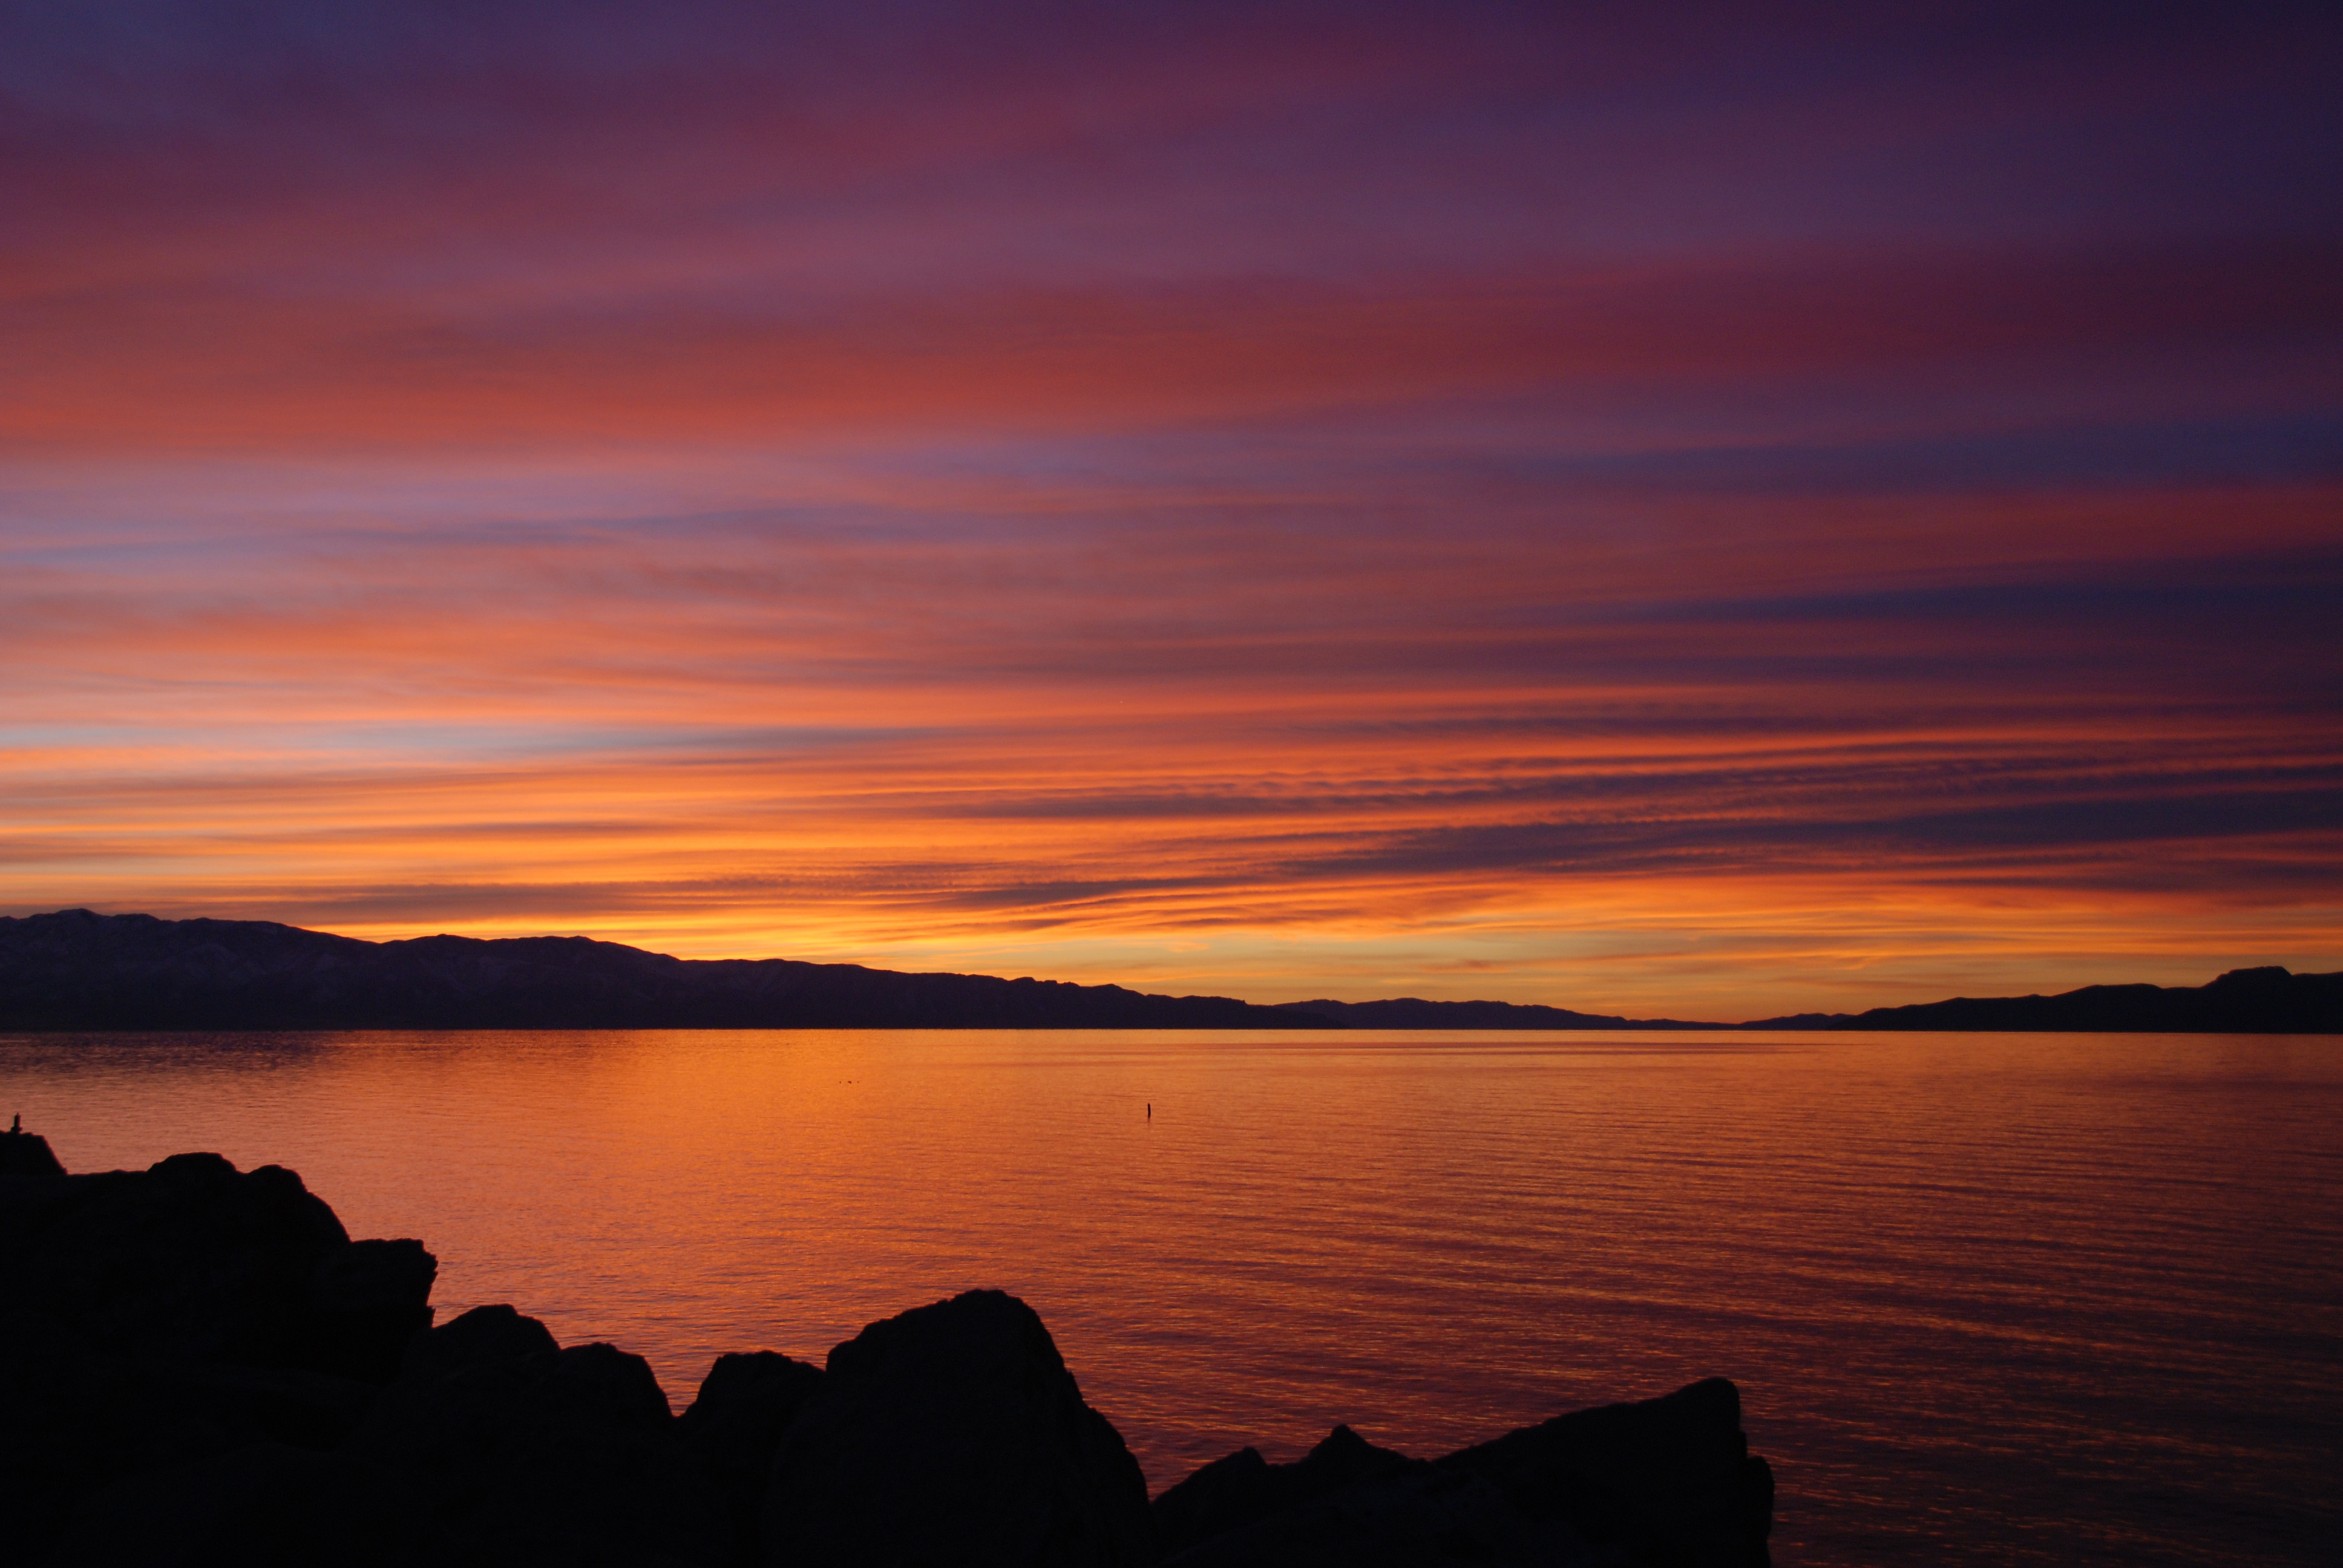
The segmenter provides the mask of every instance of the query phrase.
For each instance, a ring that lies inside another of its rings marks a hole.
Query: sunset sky
[[[2298,5],[702,5],[158,4],[0,4],[0,914],[65,908],[278,920],[364,937],[588,933],[693,957],[783,955],[1281,999],[1423,995],[1723,1019],[2132,980],[2193,985],[2236,965],[2343,966],[2343,12]]]

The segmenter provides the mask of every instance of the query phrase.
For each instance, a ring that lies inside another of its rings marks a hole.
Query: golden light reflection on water
[[[768,1346],[813,1359],[872,1319],[977,1284],[1011,1289],[1042,1312],[1091,1399],[1124,1432],[1157,1488],[1245,1442],[1290,1458],[1339,1420],[1407,1451],[1433,1453],[1571,1407],[1654,1393],[1713,1372],[1742,1382],[1753,1442],[1780,1467],[1780,1561],[2318,1561],[2343,1381],[2343,1047],[2329,1040],[2150,1037],[1334,1035],[795,1032],[38,1038],[0,1042],[0,1090],[75,1170],[138,1165],[190,1147],[297,1168],[357,1234],[421,1235],[441,1259],[440,1310],[509,1299],[571,1341],[605,1338],[649,1354],[679,1408],[719,1352]]]

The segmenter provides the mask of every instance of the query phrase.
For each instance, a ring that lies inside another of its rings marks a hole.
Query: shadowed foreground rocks
[[[1268,1466],[1251,1450],[1210,1466],[1159,1498],[1154,1507],[1162,1536],[1180,1568],[1235,1568],[1239,1565],[1389,1565],[1504,1563],[1763,1563],[1774,1496],[1770,1469],[1745,1451],[1734,1384],[1714,1378],[1658,1400],[1573,1413],[1433,1462],[1415,1461],[1369,1445],[1342,1427],[1294,1466]]]
[[[825,1381],[783,1434],[764,1487],[762,1560],[775,1567],[917,1564],[950,1560],[976,1568],[1146,1564],[1157,1557],[1143,1474],[1111,1424],[1086,1404],[1040,1318],[1021,1302],[998,1292],[973,1292],[873,1324],[830,1352]]]
[[[1086,1402],[1040,1318],[1013,1296],[979,1290],[872,1324],[815,1366],[769,1351],[721,1356],[679,1417],[642,1359],[606,1344],[559,1345],[543,1324],[501,1304],[435,1324],[428,1299],[437,1265],[415,1241],[355,1241],[292,1171],[186,1153],[141,1171],[69,1176],[37,1136],[0,1133],[0,1508],[10,1562],[87,1568],[215,1564],[666,1564],[679,1568],[828,1568],[831,1564],[1228,1568],[1277,1564],[1765,1564],[1772,1500],[1770,1472],[1746,1452],[1734,1385],[1714,1379],[1655,1401],[1576,1412],[1433,1461],[1408,1458],[1339,1428],[1299,1462],[1273,1466],[1251,1448],[1204,1467],[1153,1501],[1121,1435]]]

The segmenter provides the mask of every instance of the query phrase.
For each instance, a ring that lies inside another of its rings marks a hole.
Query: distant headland
[[[2095,985],[2052,996],[1952,1000],[1845,1013],[1808,1013],[1731,1024],[1627,1019],[1490,1001],[1428,1001],[1411,999],[1360,1003],[1318,1000],[1283,1004],[1283,1008],[1353,1027],[1383,1029],[1688,1030],[2006,1032],[2343,1033],[2343,973],[2299,975],[2274,966],[2228,971],[2201,988],[2162,987],[2147,984]]]
[[[1735,1024],[1628,1017],[1494,1001],[1314,1000],[1263,1006],[1223,997],[1150,995],[1117,986],[942,973],[914,973],[779,959],[690,960],[580,937],[476,939],[444,935],[378,943],[266,921],[163,919],[74,910],[0,920],[0,1030],[163,1030],[987,1028],[1878,1030],[2343,1033],[2343,974],[2296,975],[2276,967],[2233,970],[2199,988],[2101,984],[2052,996],[1951,1000],[1852,1013],[1806,1013]]]

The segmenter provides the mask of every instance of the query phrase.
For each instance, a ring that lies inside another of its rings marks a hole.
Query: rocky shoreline
[[[1766,1563],[1773,1487],[1766,1462],[1748,1454],[1734,1385],[1714,1378],[1659,1399],[1570,1413],[1435,1460],[1409,1459],[1339,1427],[1299,1462],[1274,1466],[1251,1447],[1205,1466],[1153,1499],[1121,1435],[1086,1402],[1040,1318],[1017,1298],[980,1289],[871,1324],[815,1365],[767,1351],[721,1356],[679,1416],[642,1359],[606,1344],[559,1345],[543,1324],[503,1304],[433,1322],[434,1260],[418,1241],[351,1240],[328,1206],[279,1166],[240,1171],[217,1154],[177,1154],[145,1171],[68,1175],[40,1137],[15,1131],[0,1135],[0,1497],[11,1562],[70,1568],[106,1565],[316,1564],[973,1565],[1647,1564],[1743,1568]]]

